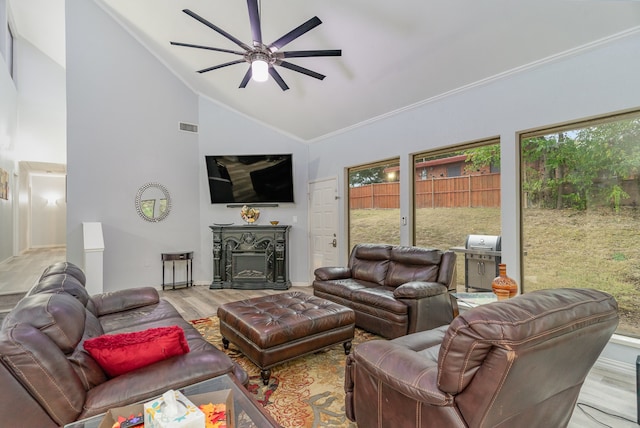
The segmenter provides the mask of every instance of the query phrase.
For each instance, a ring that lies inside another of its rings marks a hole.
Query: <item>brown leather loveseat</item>
[[[173,306],[159,298],[157,290],[150,287],[123,290],[92,296],[88,295],[84,286],[85,277],[81,270],[69,263],[58,263],[47,269],[38,282],[5,318],[0,335],[0,426],[45,428],[62,426],[73,421],[102,413],[111,408],[131,404],[160,395],[170,389],[175,389],[223,374],[230,374],[246,385],[248,375],[221,351],[205,341],[195,328],[182,318]],[[86,339],[108,334],[137,331],[166,326],[178,326],[183,329],[191,352],[169,358],[118,376],[109,378],[98,364],[82,347]]]
[[[609,294],[589,289],[554,289],[534,292],[467,310],[449,325],[388,341],[376,340],[357,345],[348,359],[345,373],[346,413],[349,419],[366,428],[391,427],[565,427],[569,422],[585,378],[615,330],[618,322],[617,303]]]
[[[378,244],[357,244],[352,250],[347,267],[323,267],[315,270],[315,279],[313,283],[314,295],[352,308],[356,315],[356,326],[390,339],[448,324],[453,318],[453,308],[450,293],[456,289],[455,253],[449,251],[443,252],[436,249]]]

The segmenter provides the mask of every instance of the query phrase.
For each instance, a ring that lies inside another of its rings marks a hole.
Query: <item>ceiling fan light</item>
[[[268,80],[268,63],[261,59],[256,59],[251,62],[252,76],[252,80],[259,82],[263,82]]]

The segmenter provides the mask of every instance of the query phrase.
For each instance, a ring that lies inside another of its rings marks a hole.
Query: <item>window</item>
[[[413,208],[414,212],[414,243],[418,246],[447,250],[453,247],[464,247],[468,235],[488,235],[499,236],[501,232],[500,209],[500,150],[499,139],[485,141],[468,144],[444,151],[430,152],[415,155],[413,159],[415,175]],[[463,253],[458,253],[457,262],[457,275],[458,289],[471,288],[476,284],[468,284],[465,269],[465,257]],[[485,275],[492,279],[497,275],[488,271]],[[424,169],[427,171],[427,180],[422,179]]]
[[[522,134],[520,140],[521,170],[523,269],[522,290],[526,292],[546,288],[573,287],[595,288],[612,294],[618,301],[621,319],[618,329],[618,333],[639,337],[640,332],[640,213],[640,111],[633,113]]]
[[[383,243],[395,245],[400,245],[400,218],[399,159],[395,159],[372,164],[368,164],[348,169],[349,231],[349,249],[360,243]]]

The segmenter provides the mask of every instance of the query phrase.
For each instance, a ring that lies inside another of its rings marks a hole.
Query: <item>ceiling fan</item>
[[[257,81],[266,81],[270,74],[283,91],[289,88],[274,66],[280,66],[318,79],[323,80],[326,76],[303,67],[296,65],[284,60],[286,58],[293,58],[327,56],[341,56],[341,50],[326,50],[278,51],[283,47],[294,40],[322,23],[319,18],[315,16],[268,45],[264,44],[262,40],[261,24],[258,0],[247,0],[248,11],[253,40],[253,46],[249,46],[225,31],[189,9],[184,9],[183,12],[212,29],[241,47],[245,51],[239,51],[171,41],[171,45],[224,52],[242,56],[242,58],[196,71],[202,73],[245,62],[251,64],[240,84],[239,88],[245,88],[251,78]]]

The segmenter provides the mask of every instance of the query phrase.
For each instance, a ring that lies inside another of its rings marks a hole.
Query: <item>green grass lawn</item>
[[[598,289],[612,294],[618,301],[621,319],[618,333],[640,337],[640,217],[640,213],[630,210],[615,214],[611,212],[579,212],[568,210],[551,210],[525,209],[523,223],[523,243],[526,254],[523,259],[524,292],[545,288],[576,287]],[[464,246],[468,234],[500,235],[500,208],[428,208],[418,210],[416,218],[416,245],[444,249],[456,246]],[[351,243],[365,242],[399,244],[400,218],[398,209],[383,210],[352,210],[350,214],[351,234]],[[457,254],[458,283],[464,286],[464,256]]]

